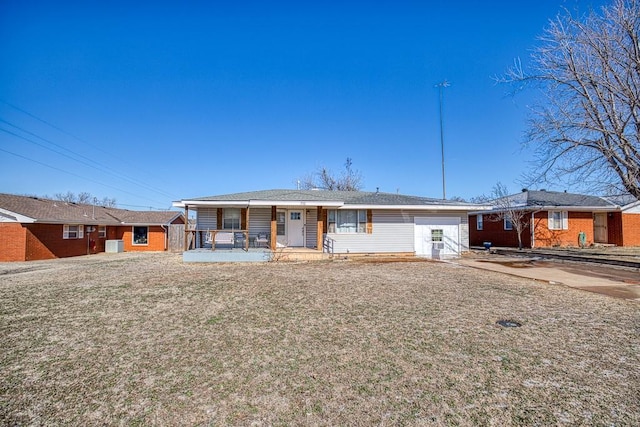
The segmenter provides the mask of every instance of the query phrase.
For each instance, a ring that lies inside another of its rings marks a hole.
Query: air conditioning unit
[[[122,240],[107,240],[105,243],[105,252],[108,253],[119,253],[124,252],[124,241]]]

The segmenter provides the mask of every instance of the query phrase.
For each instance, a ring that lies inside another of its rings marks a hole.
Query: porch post
[[[189,210],[188,205],[185,205],[185,224],[184,241],[183,250],[186,251],[188,250],[188,246],[187,248],[188,243],[189,223]]]
[[[322,206],[318,206],[317,209],[317,250],[322,251],[323,251],[323,237],[324,225],[322,213],[323,209]]]
[[[245,210],[244,223],[243,229],[246,230],[245,241],[245,250],[248,251],[249,247],[249,242],[250,236],[249,238],[249,233],[250,223],[249,225],[250,219],[250,208],[248,207],[243,210]]]
[[[271,209],[270,239],[269,245],[271,250],[275,250],[277,246],[276,241],[277,243],[277,211],[276,206],[272,206]]]

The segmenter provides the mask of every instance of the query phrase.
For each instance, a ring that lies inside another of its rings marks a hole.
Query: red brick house
[[[621,209],[608,215],[608,234],[609,242],[619,246],[640,246],[640,201],[631,196],[625,196],[623,197],[607,199],[612,202],[619,205]]]
[[[0,261],[23,261],[47,259],[93,254],[105,251],[107,240],[122,240],[123,251],[163,251],[169,249],[169,233],[172,225],[184,224],[184,217],[181,212],[171,211],[137,211],[66,202],[41,198],[6,194],[0,194]]]
[[[509,195],[507,203],[494,202],[494,208],[489,211],[469,213],[470,246],[482,246],[486,242],[491,242],[491,246],[518,247],[518,240],[515,228],[509,219],[499,218],[505,206],[524,213],[524,228],[521,235],[523,247],[528,247],[581,246],[581,235],[585,245],[602,244],[612,244],[618,246],[640,246],[640,202],[625,198],[626,204],[621,206],[620,201],[594,196],[563,192],[523,190],[520,194]],[[498,206],[504,206],[502,211]]]

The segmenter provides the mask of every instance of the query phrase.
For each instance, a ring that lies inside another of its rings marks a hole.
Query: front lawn
[[[251,264],[183,264],[178,254],[104,254],[62,261],[0,264],[0,424],[7,425],[434,425],[640,425],[640,307],[638,303],[446,263],[427,262],[365,263],[352,261]],[[502,319],[518,321],[522,327],[506,328],[495,323]]]

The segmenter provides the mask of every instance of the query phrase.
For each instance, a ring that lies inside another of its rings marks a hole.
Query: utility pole
[[[440,124],[440,132],[441,148],[442,170],[442,186],[443,200],[447,199],[446,198],[445,173],[444,147],[443,126],[443,88],[450,86],[446,79],[441,82],[435,85],[435,86],[439,88],[439,102]]]

